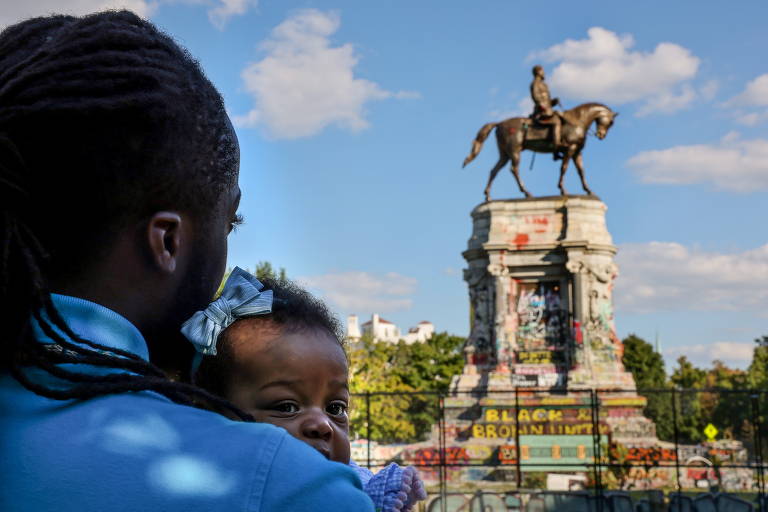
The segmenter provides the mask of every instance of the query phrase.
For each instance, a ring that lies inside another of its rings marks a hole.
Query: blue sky
[[[718,357],[737,367],[748,364],[753,338],[768,333],[768,228],[764,219],[768,184],[768,66],[766,62],[768,2],[554,2],[547,9],[534,2],[490,1],[481,2],[392,0],[385,2],[259,0],[34,0],[3,7],[0,24],[51,11],[85,12],[124,4],[154,21],[191,51],[223,94],[239,133],[242,155],[241,184],[246,224],[231,239],[229,264],[250,267],[267,259],[327,298],[342,318],[353,312],[366,319],[374,311],[406,328],[428,318],[440,329],[465,336],[468,329],[468,302],[461,253],[471,232],[469,211],[481,201],[487,173],[498,158],[491,143],[466,170],[460,166],[480,125],[529,111],[528,88],[532,64],[544,64],[552,91],[568,108],[584,101],[602,101],[622,114],[604,142],[591,138],[585,153],[588,183],[608,206],[608,226],[619,249],[615,299],[619,336],[634,332],[652,342],[658,332],[668,362],[683,353],[703,365]],[[536,195],[556,194],[557,165],[541,156],[529,172],[530,154],[520,167],[528,188]],[[505,169],[493,185],[494,198],[519,197],[511,175]],[[566,188],[579,193],[577,176],[569,171]]]

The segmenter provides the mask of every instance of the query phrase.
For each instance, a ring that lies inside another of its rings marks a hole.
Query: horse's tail
[[[470,153],[465,159],[462,167],[464,167],[474,159],[478,155],[482,148],[484,141],[486,140],[490,133],[499,123],[487,123],[480,129],[475,139],[472,144],[472,148]]]

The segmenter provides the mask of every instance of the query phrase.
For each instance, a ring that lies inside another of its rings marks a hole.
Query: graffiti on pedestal
[[[592,436],[595,432],[595,425],[590,422],[584,422],[580,423],[556,423],[534,424],[506,424],[478,423],[473,425],[470,432],[470,437],[482,439],[513,439],[516,435],[537,436],[562,435],[565,436]],[[610,427],[604,423],[599,423],[596,430],[602,435],[608,435],[610,432]]]
[[[574,321],[575,337],[583,341],[576,343],[575,359],[578,366],[588,366],[593,374],[616,373],[621,360],[622,346],[615,332],[614,314],[612,297],[613,283],[618,274],[618,267],[612,262],[590,262],[577,259],[567,262],[566,269],[579,278],[583,289],[579,300],[583,300],[583,317]]]
[[[519,458],[524,470],[532,464],[586,464],[593,461],[594,440],[591,435],[562,436],[550,435],[535,437],[521,435],[519,449],[513,440],[507,443],[498,445],[478,444],[450,445],[441,450],[436,447],[425,447],[403,451],[398,458],[405,464],[417,466],[422,470],[427,467],[444,465],[449,466],[481,465],[492,466],[517,464]],[[601,443],[606,441],[605,435],[600,435]]]
[[[468,431],[468,437],[485,439],[512,438],[518,435],[544,436],[549,435],[567,436],[576,435],[593,435],[596,427],[599,433],[604,435],[609,433],[609,426],[601,421],[594,424],[590,408],[584,407],[528,407],[517,409],[511,408],[485,407],[478,422],[474,423]]]
[[[492,319],[492,305],[491,296],[493,292],[492,280],[486,274],[485,269],[471,269],[465,271],[464,277],[469,286],[471,313],[471,328],[468,343],[471,347],[470,356],[472,360],[466,363],[471,364],[483,364],[490,363],[495,357],[491,331]]]
[[[615,332],[614,316],[612,298],[613,281],[618,274],[618,268],[613,262],[602,265],[586,265],[588,276],[588,319],[587,328],[593,364],[617,363],[620,359],[621,345]]]
[[[511,280],[514,284],[511,288],[514,294],[510,299],[509,308],[515,329],[512,362],[515,368],[511,386],[526,388],[541,388],[564,387],[567,382],[567,347],[570,336],[567,320],[568,316],[567,307],[561,295],[560,282],[546,282],[528,283]],[[534,371],[538,367],[548,371]]]
[[[567,312],[565,311],[560,292],[560,285],[556,282],[543,282],[541,283],[519,283],[518,288],[518,294],[516,302],[517,330],[516,334],[518,349],[527,351],[547,349],[551,350],[563,348],[568,339],[566,325]]]

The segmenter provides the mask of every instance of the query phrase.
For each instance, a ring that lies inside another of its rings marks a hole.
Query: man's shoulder
[[[0,379],[0,409],[8,413],[3,419],[3,434],[0,438],[0,471],[5,477],[0,486],[0,509],[19,511],[56,510],[60,512],[87,510],[236,510],[251,511],[326,510],[329,500],[341,497],[351,504],[338,510],[363,511],[372,509],[354,473],[343,465],[328,461],[307,445],[291,437],[285,430],[267,424],[236,422],[211,412],[176,404],[150,392],[109,395],[89,400],[64,402],[46,399],[21,388],[14,382]],[[37,492],[41,488],[49,489],[46,493]]]
[[[111,395],[80,401],[56,401],[35,395],[7,379],[0,379],[0,408],[4,411],[3,434],[0,438],[0,474],[5,475],[0,487],[0,509],[17,511],[54,510],[61,512],[80,510],[246,510],[257,480],[257,468],[269,468],[287,433],[270,425],[238,423],[208,412],[175,404],[148,392]]]
[[[159,395],[149,392],[133,394],[124,394],[100,397],[91,401],[90,407],[109,417],[118,418],[124,423],[131,423],[138,429],[159,433],[166,433],[187,450],[197,447],[224,445],[228,446],[237,445],[238,441],[243,441],[238,450],[228,450],[236,453],[237,457],[242,457],[244,452],[268,445],[272,447],[270,451],[276,450],[277,446],[287,434],[285,430],[263,423],[254,423],[231,420],[217,413],[195,407],[176,404]],[[107,431],[113,430],[105,425],[101,425]]]

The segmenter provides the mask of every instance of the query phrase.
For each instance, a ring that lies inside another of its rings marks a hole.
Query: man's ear
[[[182,218],[178,213],[162,211],[154,213],[149,220],[147,227],[147,234],[149,245],[151,260],[155,267],[161,272],[170,274],[175,271],[182,241]]]

